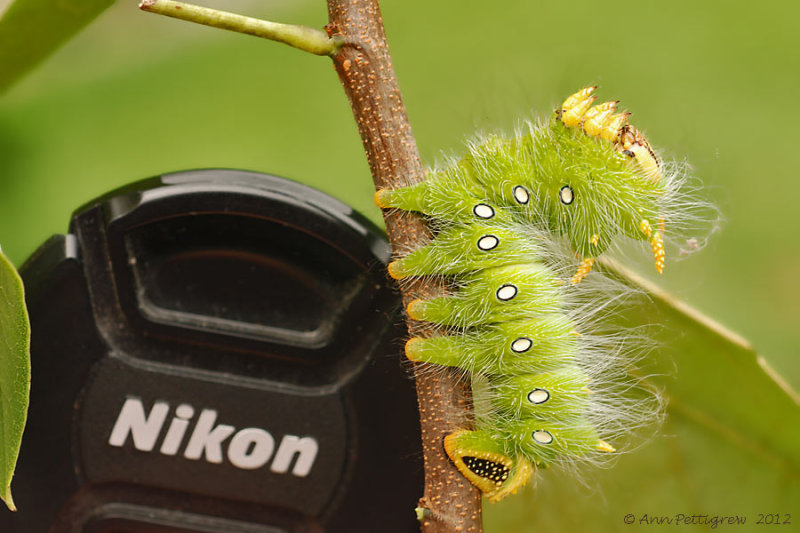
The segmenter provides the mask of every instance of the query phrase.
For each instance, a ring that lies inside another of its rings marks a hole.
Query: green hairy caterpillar
[[[683,229],[694,202],[685,191],[686,178],[679,166],[665,166],[636,127],[627,124],[628,113],[616,113],[616,101],[594,106],[593,86],[572,94],[546,123],[528,123],[513,137],[487,135],[469,144],[466,156],[430,171],[425,181],[394,190],[382,189],[374,195],[377,206],[426,214],[436,235],[429,244],[403,254],[389,265],[389,275],[398,280],[421,276],[441,276],[449,282],[445,296],[411,302],[406,310],[410,319],[440,326],[436,336],[411,338],[405,346],[408,359],[461,369],[472,374],[477,429],[456,431],[444,438],[445,451],[461,472],[492,501],[500,500],[527,483],[537,468],[599,462],[617,451],[611,441],[657,417],[660,401],[656,391],[638,398],[626,369],[635,350],[623,349],[628,332],[593,334],[598,319],[623,290],[599,274],[589,276],[596,258],[622,237],[646,242],[660,274],[665,264],[664,234],[667,228]]]

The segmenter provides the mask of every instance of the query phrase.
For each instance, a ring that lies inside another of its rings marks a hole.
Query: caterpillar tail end
[[[532,464],[523,458],[519,458],[515,461],[504,454],[488,449],[492,446],[481,447],[480,443],[481,435],[477,432],[464,430],[447,435],[444,440],[444,447],[448,455],[460,472],[492,502],[497,502],[509,495],[514,494],[522,487],[528,483],[534,471]]]
[[[584,258],[581,262],[574,276],[572,277],[571,282],[572,285],[576,285],[582,281],[591,271],[593,267],[595,260],[594,258]]]

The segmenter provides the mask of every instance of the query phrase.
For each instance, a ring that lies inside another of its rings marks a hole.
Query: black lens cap
[[[391,252],[381,231],[346,205],[314,189],[275,176],[231,170],[202,170],[170,174],[138,182],[99,198],[74,212],[68,235],[53,236],[22,267],[31,321],[32,390],[28,423],[13,488],[19,513],[0,513],[0,530],[18,533],[188,533],[203,532],[258,533],[360,531],[410,532],[418,530],[413,511],[422,489],[420,434],[413,384],[399,354],[404,333],[399,296],[384,271]]]

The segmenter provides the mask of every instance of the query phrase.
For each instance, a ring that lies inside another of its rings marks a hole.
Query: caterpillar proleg
[[[406,345],[407,359],[458,368],[473,375],[477,428],[447,434],[442,445],[459,470],[492,501],[500,500],[525,485],[539,467],[596,461],[615,452],[614,440],[626,430],[656,416],[658,397],[638,399],[627,394],[634,386],[624,374],[629,353],[622,340],[626,333],[594,334],[592,327],[614,296],[599,274],[591,274],[596,258],[622,237],[647,242],[659,274],[664,270],[666,254],[663,237],[668,228],[682,229],[687,204],[683,173],[663,164],[642,133],[627,122],[629,113],[616,113],[617,101],[593,106],[595,87],[588,87],[567,98],[548,122],[529,122],[512,137],[489,135],[471,142],[464,156],[428,173],[426,181],[403,188],[378,190],[374,198],[378,206],[426,214],[436,234],[430,244],[400,255],[388,268],[393,279],[435,275],[449,280],[450,290],[443,296],[409,303],[408,318],[441,326],[437,336],[411,338]]]

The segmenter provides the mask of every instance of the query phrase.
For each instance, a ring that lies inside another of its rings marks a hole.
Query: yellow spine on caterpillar
[[[614,114],[618,102],[607,102],[593,106],[596,97],[592,94],[597,87],[592,86],[580,90],[566,99],[557,113],[560,120],[568,127],[581,127],[588,135],[598,137],[614,143],[617,150],[634,159],[647,178],[657,183],[661,178],[660,162],[644,136],[634,126],[625,123],[630,113]]]

